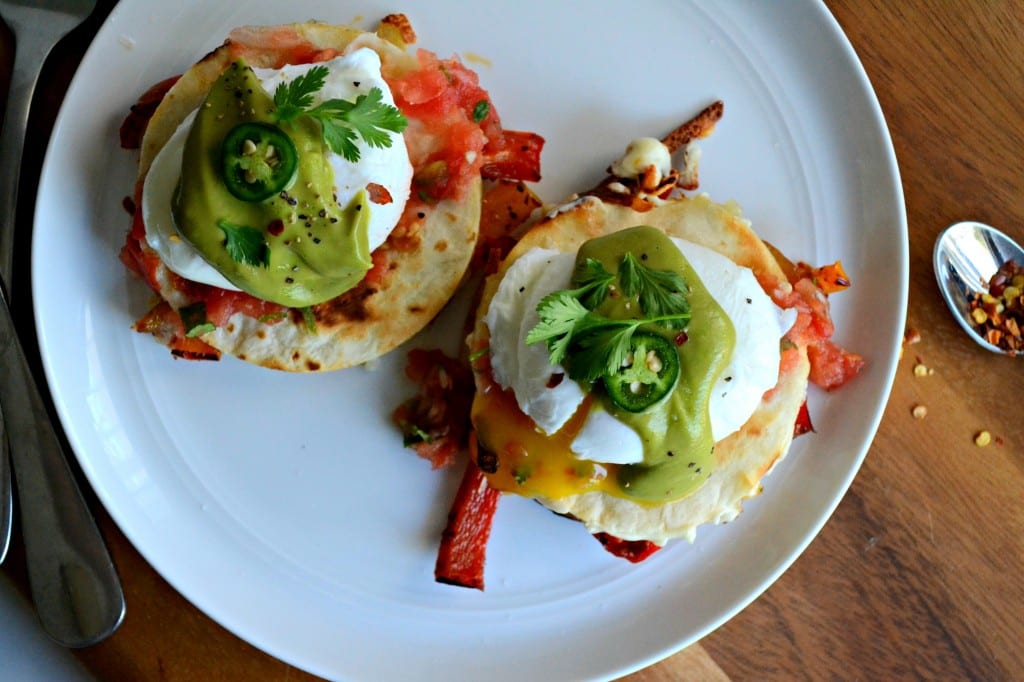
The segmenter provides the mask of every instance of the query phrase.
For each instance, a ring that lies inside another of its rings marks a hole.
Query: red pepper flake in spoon
[[[987,293],[974,293],[969,303],[971,318],[980,334],[990,343],[1002,349],[1012,356],[1024,352],[1024,280],[1024,267],[1011,259],[1002,264],[994,275],[989,280]]]

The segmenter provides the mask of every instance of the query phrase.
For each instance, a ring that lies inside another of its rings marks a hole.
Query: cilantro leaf
[[[571,358],[569,373],[574,380],[595,381],[604,374],[613,375],[626,361],[630,347],[630,341],[634,333],[640,325],[640,321],[608,321],[619,323],[614,326],[608,325],[597,331],[586,334],[581,337]]]
[[[356,143],[356,133],[351,129],[342,125],[331,119],[323,119],[321,122],[324,141],[331,150],[352,162],[358,162],[361,156],[359,149]]]
[[[286,122],[291,121],[303,114],[313,104],[313,95],[322,89],[329,71],[326,66],[319,65],[312,68],[289,83],[282,83],[275,89],[274,102],[277,111],[275,115],[278,121]]]
[[[290,122],[302,116],[307,116],[320,122],[324,142],[329,149],[351,162],[358,162],[360,155],[356,142],[357,137],[373,148],[389,148],[392,144],[390,133],[402,133],[409,123],[397,107],[383,102],[383,90],[377,87],[351,101],[340,99],[328,99],[313,107],[314,95],[323,88],[329,71],[324,65],[317,65],[289,83],[282,83],[276,89],[274,95],[275,112],[273,117],[280,122]]]
[[[637,297],[643,316],[635,319],[612,319],[593,311],[605,301],[616,278],[597,259],[587,259],[578,266],[573,280],[578,288],[556,291],[542,298],[537,307],[539,322],[528,333],[525,340],[527,344],[546,342],[551,365],[565,363],[570,377],[578,381],[595,381],[603,376],[612,376],[626,364],[633,336],[642,326],[661,325],[670,329],[682,329],[691,317],[687,296],[688,288],[682,277],[672,271],[652,270],[630,253],[626,253],[619,267],[618,278],[624,294]]]
[[[531,344],[543,341],[547,342],[552,366],[558,364],[564,359],[573,335],[578,327],[588,316],[593,315],[570,291],[558,291],[544,297],[537,306],[537,310],[540,322],[527,333],[526,343]]]
[[[684,280],[678,273],[668,270],[656,270],[649,267],[636,258],[630,251],[624,255],[619,271],[619,276],[623,291],[628,296],[637,296],[642,311],[649,317],[678,316],[677,320],[666,322],[666,326],[674,329],[678,328],[677,323],[684,323],[689,320],[690,309],[687,296],[688,288]]]
[[[252,227],[237,225],[225,220],[221,220],[216,224],[225,234],[225,247],[230,257],[236,262],[256,266],[269,267],[270,254],[268,245],[261,231]]]
[[[339,99],[327,100],[300,113],[319,121],[322,126],[324,141],[331,150],[352,162],[358,162],[360,154],[355,144],[356,135],[370,146],[377,148],[389,148],[392,144],[390,133],[402,133],[408,125],[408,121],[396,107],[383,102],[383,91],[375,86],[369,93],[360,95],[352,102]]]
[[[570,291],[580,299],[583,305],[592,310],[598,307],[606,299],[610,285],[615,281],[615,275],[609,272],[599,260],[588,258],[579,265],[573,281],[579,284],[578,288]]]

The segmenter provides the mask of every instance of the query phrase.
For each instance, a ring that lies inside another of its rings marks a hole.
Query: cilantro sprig
[[[388,148],[393,144],[389,133],[402,133],[408,125],[408,121],[396,107],[383,102],[383,91],[375,86],[366,94],[361,94],[354,101],[328,99],[313,107],[314,95],[323,88],[328,72],[327,66],[317,65],[291,82],[278,85],[273,96],[276,111],[274,116],[277,121],[287,123],[306,115],[320,123],[324,142],[331,150],[351,162],[357,162],[361,156],[356,141],[359,137],[370,146],[377,148]]]
[[[618,278],[623,294],[636,297],[642,315],[632,319],[614,319],[593,311],[608,298],[615,277],[596,259],[587,259],[577,271],[574,281],[578,286],[573,289],[555,291],[541,299],[537,307],[539,322],[529,332],[525,340],[527,344],[546,342],[552,366],[569,360],[567,369],[572,379],[586,381],[595,381],[602,376],[612,375],[626,363],[634,333],[642,327],[659,324],[669,329],[681,329],[691,317],[685,281],[675,272],[652,269],[628,252],[620,264]]]
[[[252,227],[234,224],[226,220],[219,220],[217,226],[225,233],[225,247],[230,257],[236,262],[256,266],[269,267],[270,257],[269,245],[267,243],[262,231]]]

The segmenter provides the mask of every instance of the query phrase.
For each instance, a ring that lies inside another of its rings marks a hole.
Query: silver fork
[[[31,592],[40,621],[49,635],[64,646],[78,647],[93,644],[109,636],[122,622],[125,606],[120,581],[101,536],[80,492],[27,364],[3,292],[3,283],[12,284],[14,232],[21,161],[31,100],[45,58],[59,40],[88,17],[95,7],[95,0],[0,0],[0,15],[15,36],[15,54],[0,145],[0,259],[0,419],[0,438],[7,434],[0,446],[0,562],[9,544],[12,511],[10,461],[14,463],[14,480],[18,487],[22,527]]]

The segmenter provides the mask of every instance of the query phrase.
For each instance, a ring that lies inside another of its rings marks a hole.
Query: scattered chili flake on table
[[[987,283],[988,292],[982,293],[974,293],[969,303],[970,315],[977,330],[990,343],[1014,355],[1024,352],[1024,336],[1021,331],[1024,326],[1024,267],[1011,259],[1003,263]]]

